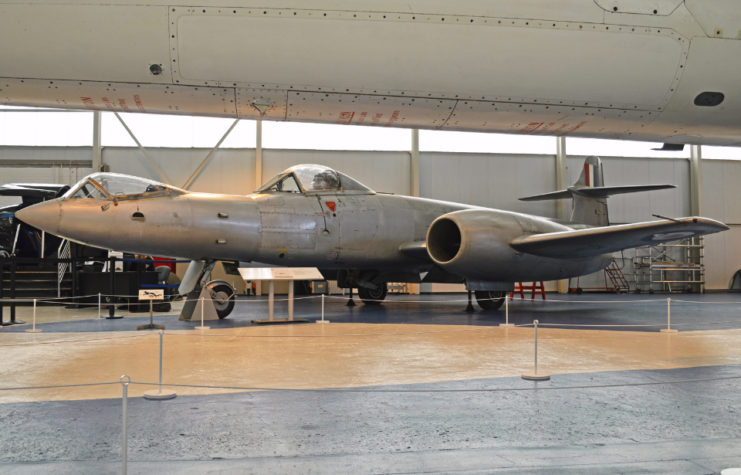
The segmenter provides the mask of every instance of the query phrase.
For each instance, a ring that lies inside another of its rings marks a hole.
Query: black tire
[[[219,319],[224,319],[232,312],[235,306],[235,291],[229,285],[219,284],[211,288],[210,289],[212,299]]]
[[[358,288],[358,295],[365,305],[380,305],[385,299],[387,295],[387,286],[384,282],[383,284],[378,284],[379,288],[375,290],[364,288],[362,287]]]
[[[477,303],[482,309],[487,310],[496,310],[500,308],[504,303],[504,298],[506,298],[506,292],[502,291],[475,291],[475,295]]]
[[[581,288],[577,288],[576,291],[577,294],[581,294],[583,293],[583,289]]]

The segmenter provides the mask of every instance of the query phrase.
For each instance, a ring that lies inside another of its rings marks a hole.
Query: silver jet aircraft
[[[728,230],[724,224],[707,218],[689,217],[613,226],[608,225],[607,196],[675,187],[671,185],[605,187],[600,158],[588,157],[578,182],[569,189],[523,199],[528,200],[573,199],[573,212],[570,222],[500,210],[428,199],[377,193],[341,172],[319,165],[297,165],[279,174],[250,196],[240,196],[191,192],[137,177],[110,173],[95,173],[85,178],[62,197],[21,210],[17,215],[20,220],[50,233],[93,246],[141,254],[193,259],[179,292],[197,298],[196,287],[208,285],[216,301],[218,314],[222,319],[232,311],[234,297],[224,283],[208,284],[208,278],[216,261],[251,261],[291,267],[318,267],[329,280],[337,280],[340,288],[357,288],[360,298],[367,304],[380,303],[386,296],[388,282],[428,282],[465,283],[483,309],[499,309],[505,292],[513,290],[514,282],[564,279],[593,273],[609,266],[614,251]]]

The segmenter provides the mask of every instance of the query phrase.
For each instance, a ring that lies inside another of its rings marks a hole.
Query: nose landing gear
[[[235,290],[228,284],[222,281],[214,281],[206,285],[210,291],[211,297],[219,319],[224,319],[232,312],[235,306]]]

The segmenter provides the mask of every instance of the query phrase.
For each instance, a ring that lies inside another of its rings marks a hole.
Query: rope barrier
[[[539,323],[540,326],[558,326],[581,327],[662,327],[667,325],[665,323],[659,324],[627,324],[621,325],[599,324],[572,324],[550,323]],[[738,321],[725,321],[723,322],[689,323],[672,323],[672,326],[689,325],[718,325],[732,323],[741,323]]]
[[[417,332],[372,333],[339,334],[333,335],[237,335],[215,334],[173,333],[168,334],[174,336],[203,337],[250,338],[326,338],[376,336],[396,336],[411,335],[426,334],[449,333],[499,330],[499,326],[482,326],[473,328],[454,330],[425,331]],[[532,323],[516,325],[514,327],[533,327]]]
[[[120,381],[115,381],[111,382],[87,383],[64,385],[35,386],[25,387],[5,387],[7,388],[0,387],[0,391],[22,390],[45,389],[51,389],[73,387],[79,387],[98,386],[107,385],[120,384]]]
[[[72,343],[96,341],[110,340],[127,339],[151,335],[151,333],[137,333],[139,334],[126,336],[106,337],[86,339],[53,340],[51,341],[38,341],[10,344],[2,344],[0,347],[16,347],[40,345],[63,343]],[[69,332],[44,332],[47,334],[58,334],[65,333],[69,334]],[[26,334],[18,332],[19,335]],[[76,332],[71,334],[77,334]]]
[[[741,376],[724,376],[726,377],[703,378],[666,381],[656,381],[637,383],[622,383],[595,385],[557,386],[538,386],[494,388],[448,389],[373,389],[351,388],[289,388],[207,385],[172,383],[162,383],[162,386],[173,387],[184,387],[202,389],[214,389],[252,391],[310,392],[359,393],[460,393],[493,392],[509,392],[557,390],[593,389],[649,386],[719,381],[740,380]],[[114,382],[89,383],[62,385],[15,387],[0,387],[0,391],[28,390],[96,386],[121,384],[119,380]],[[130,381],[130,385],[159,386],[160,383]]]
[[[258,391],[312,392],[340,392],[363,393],[457,393],[490,392],[528,391],[551,390],[563,390],[632,387],[692,383],[741,379],[741,376],[730,376],[726,377],[706,378],[668,381],[656,381],[640,383],[622,383],[598,385],[570,386],[549,386],[516,388],[487,388],[465,389],[369,389],[347,388],[322,388],[318,389],[306,388],[275,388],[227,386],[196,385],[168,383],[163,383],[163,386],[176,387],[189,387],[205,389],[224,389]],[[159,383],[132,382],[130,384],[149,385],[158,385]]]
[[[517,299],[525,302],[535,302],[543,304],[552,302],[561,303],[590,304],[627,304],[666,303],[666,299],[655,298],[651,299],[610,301],[598,300],[565,300],[553,299],[532,301],[527,299]],[[428,303],[467,302],[467,299],[461,299],[425,300],[421,299],[411,300],[387,299],[382,300],[376,299],[360,299],[363,301],[389,303]],[[46,297],[42,299],[36,299],[37,302],[52,303],[59,301],[92,298],[97,298],[99,294],[71,297]],[[678,300],[672,299],[672,303],[710,304],[733,305],[741,305],[741,300],[729,302],[725,301],[704,301]],[[4,303],[32,303],[34,299],[30,298],[0,299]],[[106,298],[112,297],[119,298],[138,298],[139,295],[105,294],[99,296]],[[268,299],[259,299],[249,300],[245,297],[235,301],[241,303],[267,303]],[[350,300],[350,296],[339,296],[325,295],[326,299],[341,300]],[[322,295],[309,295],[311,296],[295,297],[294,300],[320,299]],[[479,301],[496,301],[503,300],[508,297],[499,297],[497,298],[485,298],[475,299]],[[284,299],[274,299],[274,302],[281,302],[291,300],[286,298]],[[77,303],[76,305],[97,305],[97,303],[93,304]],[[228,299],[241,294],[236,294],[229,295]],[[102,306],[112,305],[109,301]],[[218,299],[207,299],[203,300],[211,300],[222,301]],[[353,297],[354,301],[359,297]],[[257,297],[255,296],[243,296],[247,297]]]

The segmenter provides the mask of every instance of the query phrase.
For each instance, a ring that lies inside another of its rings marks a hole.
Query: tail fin
[[[580,177],[574,185],[574,187],[586,187],[591,188],[604,187],[604,178],[601,160],[595,156],[590,156],[585,160]]]
[[[605,226],[609,225],[607,198],[612,195],[676,188],[676,185],[645,185],[608,187],[604,186],[604,178],[601,160],[595,156],[590,156],[585,161],[580,177],[574,185],[564,190],[522,198],[521,201],[536,201],[573,198],[571,222],[586,224],[594,226]]]

